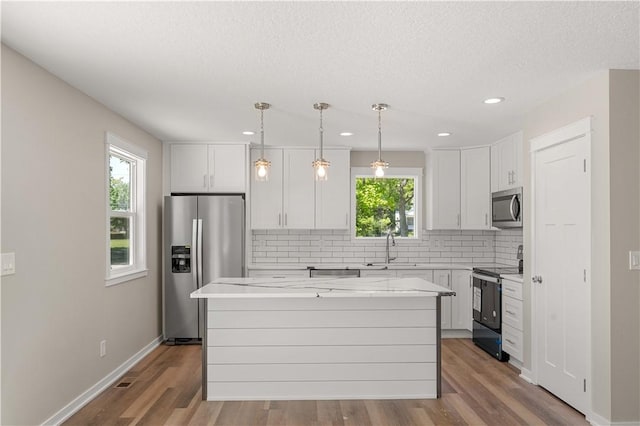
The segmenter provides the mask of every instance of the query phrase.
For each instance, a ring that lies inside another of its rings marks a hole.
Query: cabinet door
[[[207,192],[209,183],[208,166],[207,145],[201,144],[171,144],[171,192],[200,193]]]
[[[432,189],[431,206],[428,206],[431,210],[433,216],[432,223],[432,229],[460,229],[460,150],[441,150],[432,152]]]
[[[511,188],[523,186],[522,172],[523,156],[523,132],[519,132],[513,135],[514,152],[514,156],[512,170],[513,168],[512,183]]]
[[[209,192],[220,193],[244,193],[246,190],[246,149],[244,145],[208,145],[209,183]]]
[[[513,187],[512,183],[514,171],[515,147],[511,136],[502,140],[499,145],[499,171],[500,169],[499,184],[500,190],[505,190]]]
[[[452,297],[452,308],[451,312],[452,320],[452,328],[457,329],[466,329],[470,331],[472,330],[472,309],[471,296],[472,290],[471,271],[465,270],[453,270],[451,274],[452,289],[457,295]]]
[[[323,155],[330,163],[329,172],[327,181],[315,181],[315,201],[316,221],[315,225],[316,229],[349,229],[350,195],[350,152],[347,150],[325,150]],[[316,150],[315,156],[319,155]]]
[[[277,229],[282,227],[283,220],[282,209],[283,171],[283,153],[281,149],[265,149],[265,158],[271,162],[269,174],[269,180],[258,182],[253,179],[251,181],[251,229]],[[260,157],[260,149],[251,150],[251,167],[253,167],[253,162]]]
[[[314,170],[312,166],[315,151],[312,149],[284,149],[284,175],[283,198],[283,227],[293,229],[313,229],[315,224],[315,185]]]
[[[487,229],[491,228],[490,221],[490,147],[480,147],[478,148],[461,150],[461,225],[462,229]]]
[[[451,329],[452,325],[451,319],[452,305],[452,296],[442,296],[441,299],[441,329]],[[434,277],[433,281],[434,283],[447,288],[450,289],[452,288],[451,281],[451,271],[447,270],[435,270],[433,273]]]

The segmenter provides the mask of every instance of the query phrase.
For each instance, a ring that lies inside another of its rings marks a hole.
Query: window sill
[[[123,283],[129,281],[144,277],[148,275],[148,269],[141,269],[127,272],[122,274],[116,275],[106,278],[105,283],[107,287]]]

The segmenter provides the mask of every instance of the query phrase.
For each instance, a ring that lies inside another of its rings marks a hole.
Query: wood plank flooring
[[[125,375],[118,383],[129,382],[129,387],[109,388],[68,420],[65,425],[237,425],[241,426],[270,425],[476,425],[588,425],[584,416],[541,388],[527,383],[518,377],[518,371],[506,363],[500,363],[479,349],[468,339],[444,339],[442,353],[443,373],[442,398],[435,400],[356,400],[334,401],[253,401],[209,402],[201,400],[201,350],[199,346],[160,346]]]

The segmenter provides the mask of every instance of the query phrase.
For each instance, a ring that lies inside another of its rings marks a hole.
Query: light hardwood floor
[[[500,363],[480,350],[468,339],[444,339],[442,353],[443,375],[442,398],[435,400],[355,400],[333,401],[261,401],[209,402],[201,400],[201,354],[199,346],[160,346],[116,383],[131,383],[128,387],[108,389],[68,420],[65,425],[322,425],[584,425],[588,424],[583,416],[541,388],[527,383],[518,377],[518,371],[506,363]]]

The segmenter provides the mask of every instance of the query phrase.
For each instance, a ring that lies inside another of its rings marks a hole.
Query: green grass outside
[[[129,248],[129,243],[130,243],[129,239],[112,239],[110,245],[111,249],[118,248]]]

